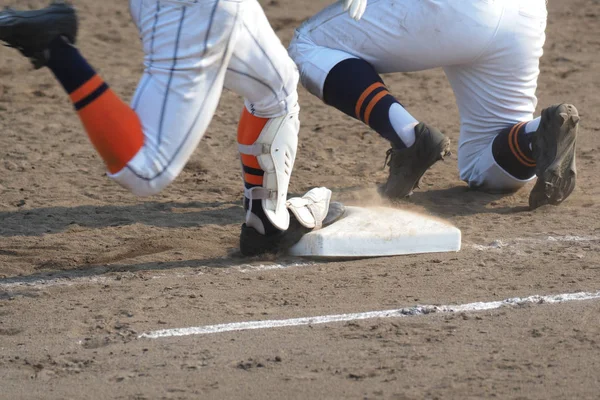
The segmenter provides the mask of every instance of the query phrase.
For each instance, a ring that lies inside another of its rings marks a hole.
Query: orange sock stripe
[[[263,176],[259,176],[251,174],[245,173],[244,175],[244,179],[247,183],[255,185],[262,185],[263,183]]]
[[[263,118],[257,117],[253,115],[244,107],[238,126],[238,143],[244,145],[251,145],[255,143],[266,124],[270,120],[267,118]]]
[[[525,126],[527,122],[521,122],[523,123],[518,124],[518,126],[513,137],[515,148],[519,154],[521,158],[524,165],[530,167],[535,167],[536,165],[536,161],[526,156],[521,149],[518,140],[518,135],[521,129],[521,128]]]
[[[373,98],[369,103],[365,111],[364,122],[368,125],[369,125],[370,115],[373,109],[380,100],[384,97],[390,93],[386,90],[384,90],[373,97]]]
[[[115,94],[112,90],[108,89],[91,103],[78,111],[79,116],[86,130],[91,141],[104,161],[110,173],[116,173],[123,169],[142,147],[144,143],[144,136],[141,123],[137,114]]]
[[[519,124],[515,124],[511,129],[508,136],[509,147],[514,156],[516,157],[518,161],[522,163],[522,161],[520,157],[516,151],[513,138],[517,129]]]
[[[92,93],[104,83],[103,79],[99,75],[95,75],[76,90],[69,94],[70,98],[73,103],[76,103],[82,100],[88,96]]]
[[[521,122],[515,132],[514,139],[514,141],[515,147],[519,154],[523,159],[524,160],[529,163],[533,163],[533,166],[535,166],[535,160],[534,160],[530,158],[525,155],[520,147],[518,140],[518,135],[520,131],[527,123],[528,122]]]
[[[251,168],[260,169],[261,169],[256,156],[255,156],[243,154],[241,155],[242,163],[246,166]]]
[[[239,144],[246,145],[251,145],[255,143],[265,126],[269,120],[268,118],[261,118],[253,115],[244,107],[238,126],[238,131],[237,140]],[[262,170],[256,156],[245,154],[241,154],[242,164],[247,167],[259,170]],[[263,185],[263,176],[259,176],[247,173],[244,173],[244,182],[254,185]]]
[[[360,111],[366,98],[376,89],[382,87],[386,88],[385,87],[381,82],[376,82],[363,91],[356,104],[355,108],[355,112],[356,118],[361,119],[360,115]]]
[[[518,145],[517,134],[522,126],[526,123],[524,122],[515,125],[511,130],[508,138],[510,150],[520,163],[528,167],[536,167],[535,161],[525,156]]]

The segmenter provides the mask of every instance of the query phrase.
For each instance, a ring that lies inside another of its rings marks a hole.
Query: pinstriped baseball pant
[[[295,65],[268,22],[257,0],[130,0],[130,12],[139,32],[145,53],[143,74],[131,104],[141,121],[145,139],[144,146],[121,171],[110,176],[139,195],[149,195],[157,193],[177,177],[202,138],[212,118],[224,87],[243,96],[248,109],[258,117],[271,118],[298,111],[297,94],[298,73]]]

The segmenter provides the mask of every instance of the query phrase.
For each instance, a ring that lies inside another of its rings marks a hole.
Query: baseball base
[[[447,222],[440,219],[400,209],[379,207],[375,208],[346,207],[345,215],[338,221],[322,229],[308,233],[294,246],[290,250],[290,254],[296,256],[332,258],[348,258],[389,256],[422,253],[445,252],[458,252],[461,247],[461,231]]]

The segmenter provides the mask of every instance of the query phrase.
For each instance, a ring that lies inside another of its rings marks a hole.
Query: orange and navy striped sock
[[[402,105],[388,91],[379,75],[371,64],[361,59],[351,58],[340,62],[329,72],[324,84],[323,93],[323,99],[325,103],[334,107],[352,117],[360,120],[369,126],[390,142],[397,148],[403,148],[407,147],[390,121],[390,107],[394,104]]]
[[[533,158],[533,153],[530,146],[531,142],[532,133],[526,133],[527,122],[522,122],[500,132],[496,137],[492,145],[492,151],[495,161],[508,173],[518,179],[525,180],[534,176],[536,164]]]
[[[269,119],[257,117],[253,115],[244,107],[238,126],[238,143],[244,145],[251,145],[255,143]],[[250,189],[254,187],[262,187],[263,183],[264,172],[260,166],[257,157],[252,155],[241,154],[244,184],[246,189]],[[269,235],[282,232],[272,224],[264,212],[262,205],[262,200],[257,200],[252,200],[252,212],[262,223],[264,230],[264,234]],[[246,211],[250,208],[250,199],[244,197],[244,207]]]
[[[141,124],[138,115],[114,93],[83,57],[75,47],[69,44],[63,38],[58,38],[51,44],[49,61],[47,65],[69,95],[92,143],[105,162],[110,173],[119,172],[143,146],[144,138]]]

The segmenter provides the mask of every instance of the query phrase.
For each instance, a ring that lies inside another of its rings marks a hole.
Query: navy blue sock
[[[80,87],[97,74],[94,70],[80,53],[77,48],[67,43],[64,39],[59,37],[54,40],[49,47],[50,57],[47,66],[51,70],[66,92],[70,94]]]
[[[526,123],[522,122],[500,132],[496,137],[492,145],[492,151],[495,161],[507,172],[514,177],[521,180],[525,180],[534,176],[536,164],[533,158],[533,153],[530,147],[532,134],[525,133]]]
[[[330,71],[324,83],[323,94],[325,103],[334,107],[352,117],[361,120],[398,148],[404,148],[407,146],[402,141],[391,124],[389,117],[389,110],[393,103],[401,104],[390,94],[379,75],[371,64],[361,59],[352,58],[340,62]]]

